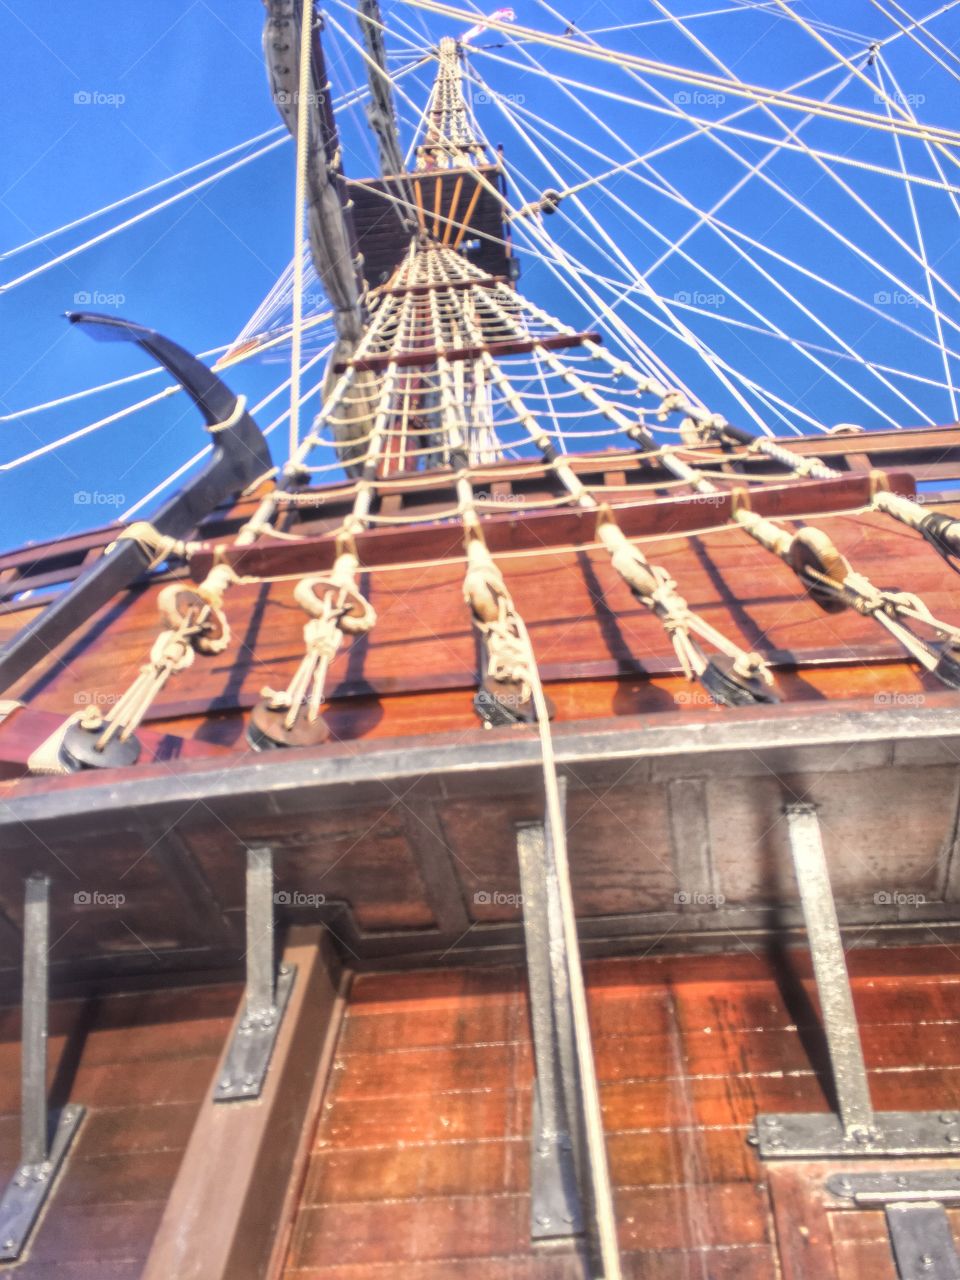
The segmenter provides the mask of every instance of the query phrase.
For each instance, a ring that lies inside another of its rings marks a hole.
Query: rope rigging
[[[595,539],[617,577],[658,620],[684,673],[724,706],[773,701],[777,698],[769,662],[699,616],[671,572],[649,560],[617,523],[616,484],[599,491],[583,480],[567,454],[567,440],[607,442],[632,462],[648,460],[665,472],[657,487],[714,496],[733,483],[738,493],[730,523],[790,565],[820,608],[854,610],[878,623],[928,672],[960,688],[960,631],[934,616],[915,592],[879,588],[853,568],[818,529],[791,530],[750,510],[749,488],[776,478],[749,474],[733,478],[725,468],[760,452],[805,481],[833,481],[838,473],[819,459],[794,454],[768,435],[743,432],[705,404],[598,292],[603,285],[643,291],[648,281],[580,197],[590,188],[650,166],[648,154],[622,160],[588,148],[610,166],[597,176],[568,156],[581,178],[564,179],[562,149],[521,110],[503,109],[556,184],[516,207],[507,197],[501,153],[493,154],[465,93],[463,44],[445,37],[431,53],[438,71],[410,151],[412,166],[381,199],[398,210],[406,247],[390,273],[367,279],[362,252],[340,263],[355,279],[361,327],[344,336],[342,299],[334,308],[339,338],[326,369],[322,407],[305,435],[298,428],[300,406],[321,388],[302,390],[301,375],[325,353],[301,363],[302,336],[330,316],[305,317],[302,301],[311,252],[301,222],[312,164],[323,150],[331,191],[341,183],[336,132],[306,111],[297,113],[297,226],[292,264],[224,356],[226,365],[258,348],[291,340],[291,376],[260,405],[290,389],[290,405],[266,431],[289,421],[290,455],[275,477],[268,469],[249,488],[260,500],[235,539],[235,546],[303,537],[280,517],[312,505],[305,481],[346,475],[350,512],[330,537],[337,547],[332,569],[299,579],[292,596],[305,615],[302,657],[284,688],[264,687],[247,732],[256,749],[322,744],[331,732],[324,718],[329,676],[345,644],[371,634],[378,614],[359,584],[364,571],[356,539],[374,528],[420,523],[424,516],[383,509],[382,498],[412,487],[452,486],[456,503],[429,516],[461,527],[466,565],[463,591],[482,654],[475,707],[484,724],[545,724],[551,714],[521,614],[485,541],[482,514],[504,507],[474,489],[478,478],[535,462],[560,491],[538,497],[528,510],[570,506],[593,512]],[[226,563],[217,563],[195,588],[173,582],[157,595],[162,627],[134,681],[105,717],[88,714],[77,726],[89,751],[76,753],[77,733],[68,733],[61,749],[76,768],[130,762],[137,757],[136,730],[167,683],[201,656],[223,653],[231,641],[224,597],[238,579]],[[750,91],[751,104],[835,179],[820,150],[799,137],[813,117],[864,125],[892,137],[914,227],[913,243],[893,235],[924,270],[926,302],[935,318],[945,386],[954,395],[939,294],[960,297],[937,272],[922,232],[902,141],[921,142],[947,188],[941,160],[955,136],[906,118],[885,89],[879,52],[838,58],[851,72],[820,101],[792,91]],[[510,267],[514,226],[538,260],[567,270],[615,333],[627,356],[608,350],[595,332],[565,324],[517,290],[515,272],[490,270],[484,253]],[[648,275],[675,256],[697,267],[685,244],[703,227],[741,248],[717,213],[763,171],[776,149],[750,164],[741,181],[702,208],[661,176],[659,185],[697,218],[683,236],[668,239]],[[878,481],[872,507],[921,532],[943,555],[960,555],[960,524],[884,488]],[[546,214],[564,216],[575,203],[595,244],[627,279],[596,276],[545,230]],[[832,100],[863,69],[884,98],[885,117],[840,106]],[[159,564],[172,557],[190,560],[193,548],[139,523],[124,531]],[[318,66],[309,6],[304,3],[297,68],[300,101],[306,101]],[[364,6],[372,85],[389,79],[376,4]],[[687,330],[689,343],[732,391],[728,367]],[[730,289],[768,331],[790,341],[785,330]],[[671,69],[626,59],[629,74],[671,74]],[[772,107],[806,111],[801,121],[787,129]],[[750,383],[761,406],[787,403]],[[869,372],[909,404],[877,364]],[[277,1],[272,21],[290,21],[290,5]],[[804,352],[819,370],[833,374],[809,343]],[[714,58],[724,76],[690,81],[729,84],[730,69]],[[839,333],[820,325],[844,353],[855,354]],[[277,333],[278,310],[290,304],[291,322]],[[750,410],[762,433],[771,432],[763,414]],[[655,0],[665,20],[690,33]],[[319,231],[313,221],[310,234],[316,260]],[[380,153],[397,157],[384,133]],[[676,443],[657,444],[658,432],[674,435]],[[578,39],[577,52],[601,47]],[[676,333],[684,326],[664,307]],[[819,317],[794,297],[809,320]]]

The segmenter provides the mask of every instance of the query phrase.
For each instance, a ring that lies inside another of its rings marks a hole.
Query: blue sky
[[[753,426],[729,381],[774,430],[788,430],[740,376],[826,425],[855,420],[866,427],[950,420],[954,406],[943,383],[956,380],[956,359],[939,348],[960,349],[960,306],[952,294],[960,217],[947,186],[960,186],[956,147],[932,154],[915,138],[902,139],[903,162],[917,182],[911,210],[892,133],[819,118],[802,126],[808,146],[835,159],[820,163],[794,149],[778,152],[731,197],[729,191],[784,133],[756,108],[739,121],[750,137],[725,131],[726,150],[706,137],[678,142],[690,129],[677,110],[720,121],[747,101],[662,78],[642,84],[619,68],[565,51],[531,44],[478,50],[472,58],[476,110],[492,143],[503,142],[519,203],[547,187],[581,181],[644,151],[672,148],[572,200],[543,227],[584,267],[602,297],[711,406]],[[47,6],[0,0],[0,47],[4,61],[0,247],[7,250],[276,126],[260,50],[260,0]],[[0,414],[17,410],[149,367],[144,357],[121,346],[95,344],[68,327],[61,313],[85,302],[152,326],[198,351],[232,341],[291,259],[293,151],[288,143],[217,183],[0,296]],[[689,22],[679,30],[652,1],[585,3],[563,14],[608,49],[721,75],[717,62],[748,83],[782,88],[828,68],[804,93],[883,115],[885,100],[833,56],[839,52],[865,74],[868,38],[885,39],[879,73],[896,102],[927,122],[953,128],[959,64],[932,44],[944,67],[864,0],[837,5],[814,0],[793,6],[806,21],[843,24],[844,32],[815,27],[834,54],[783,13],[733,0],[681,0],[669,9]],[[1,476],[0,545],[9,546],[107,522],[156,484],[204,442],[197,413],[175,398]],[[164,385],[157,377],[1,425],[3,461],[87,425]],[[574,325],[595,323],[597,306],[521,243],[524,290]],[[395,67],[405,65],[403,51],[464,29],[457,21],[420,12],[403,0],[382,0]],[[11,280],[150,204],[148,198],[0,262],[0,281]],[[343,93],[363,77],[348,36],[357,32],[349,4],[332,0],[325,40],[335,89]],[[374,174],[376,157],[358,106],[340,115],[348,175]],[[239,366],[226,379],[255,401],[285,377],[283,365],[272,362]],[[559,35],[565,24],[541,0],[515,0],[518,22]],[[950,48],[960,47],[960,7],[932,19],[928,31]],[[679,322],[737,373],[724,376],[671,329]],[[422,106],[431,71],[409,73],[402,83],[411,100]],[[696,211],[718,207],[725,229],[699,224]],[[413,107],[401,99],[404,143],[410,140]],[[937,8],[907,0],[903,8],[918,17]],[[642,296],[642,273],[665,307]],[[779,119],[797,126],[803,113],[782,111]],[[683,252],[659,257],[683,236]],[[591,216],[611,238],[599,243]]]

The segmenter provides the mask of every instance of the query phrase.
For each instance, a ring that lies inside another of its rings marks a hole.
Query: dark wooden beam
[[[208,543],[191,557],[191,569],[198,581],[221,559],[240,574],[266,577],[294,573],[321,573],[332,567],[336,554],[336,537],[327,535],[291,543],[265,540],[247,548]],[[545,551],[557,547],[575,548],[595,540],[596,512],[579,508],[539,511],[517,511],[485,518],[482,526],[491,553],[521,550]],[[732,517],[734,490],[707,496],[693,495],[616,507],[617,522],[628,537],[691,533],[709,526],[721,526]],[[751,507],[762,516],[789,518],[843,510],[869,504],[871,493],[870,476],[850,475],[827,481],[792,481],[750,490]],[[421,560],[455,559],[463,555],[462,538],[457,528],[449,522],[410,526],[401,540],[393,528],[372,529],[356,536],[360,564],[370,567]],[[891,472],[887,477],[892,492],[913,496],[915,489],[911,475]]]
[[[586,331],[581,333],[559,334],[535,336],[528,339],[519,339],[449,348],[432,347],[405,351],[399,354],[386,353],[339,362],[334,365],[334,372],[340,374],[351,368],[360,371],[382,371],[392,364],[402,367],[423,366],[435,364],[438,358],[443,357],[452,362],[479,358],[485,351],[496,358],[529,353],[538,348],[551,349],[565,349],[581,345],[589,341],[599,344],[603,337],[597,332]]]
[[[142,1277],[148,1280],[264,1280],[275,1249],[289,1228],[298,1193],[298,1169],[302,1166],[315,1112],[319,1107],[343,1005],[341,972],[326,930],[314,928],[292,932],[282,962],[297,966],[297,974],[260,1099],[250,1102],[214,1103],[209,1093],[198,1115]]]

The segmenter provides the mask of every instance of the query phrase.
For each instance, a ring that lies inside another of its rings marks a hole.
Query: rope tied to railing
[[[497,684],[514,686],[517,692],[513,694],[519,704],[528,704],[532,696],[529,647],[525,641],[521,621],[503,577],[488,550],[475,512],[469,509],[463,513],[468,563],[463,582],[463,597],[471,610],[475,626],[482,639],[485,655],[485,676]]]
[[[294,599],[310,617],[303,629],[304,654],[289,684],[281,691],[265,686],[261,691],[266,715],[284,712],[282,725],[287,734],[293,733],[305,707],[308,729],[314,729],[320,720],[327,674],[345,636],[360,636],[370,631],[376,622],[376,611],[359,590],[355,579],[360,564],[353,550],[341,550],[329,575],[315,575],[301,579],[295,588]]]
[[[152,569],[172,557],[186,560],[203,544],[183,540],[161,533],[150,521],[142,520],[131,523],[118,532],[117,536],[105,549],[104,554],[110,554],[122,541],[133,541],[138,545],[150,562],[148,568]]]

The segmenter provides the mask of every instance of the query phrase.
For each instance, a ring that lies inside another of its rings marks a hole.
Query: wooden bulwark
[[[311,1130],[311,1100],[319,1101],[325,1079],[324,1045],[337,1024],[340,985],[339,964],[322,929],[292,935],[284,951],[283,963],[297,967],[297,975],[275,1046],[263,1093],[256,1102],[214,1103],[208,1093],[199,1111],[142,1276],[147,1280],[264,1280],[277,1237],[283,1235],[285,1202],[303,1135]]]

